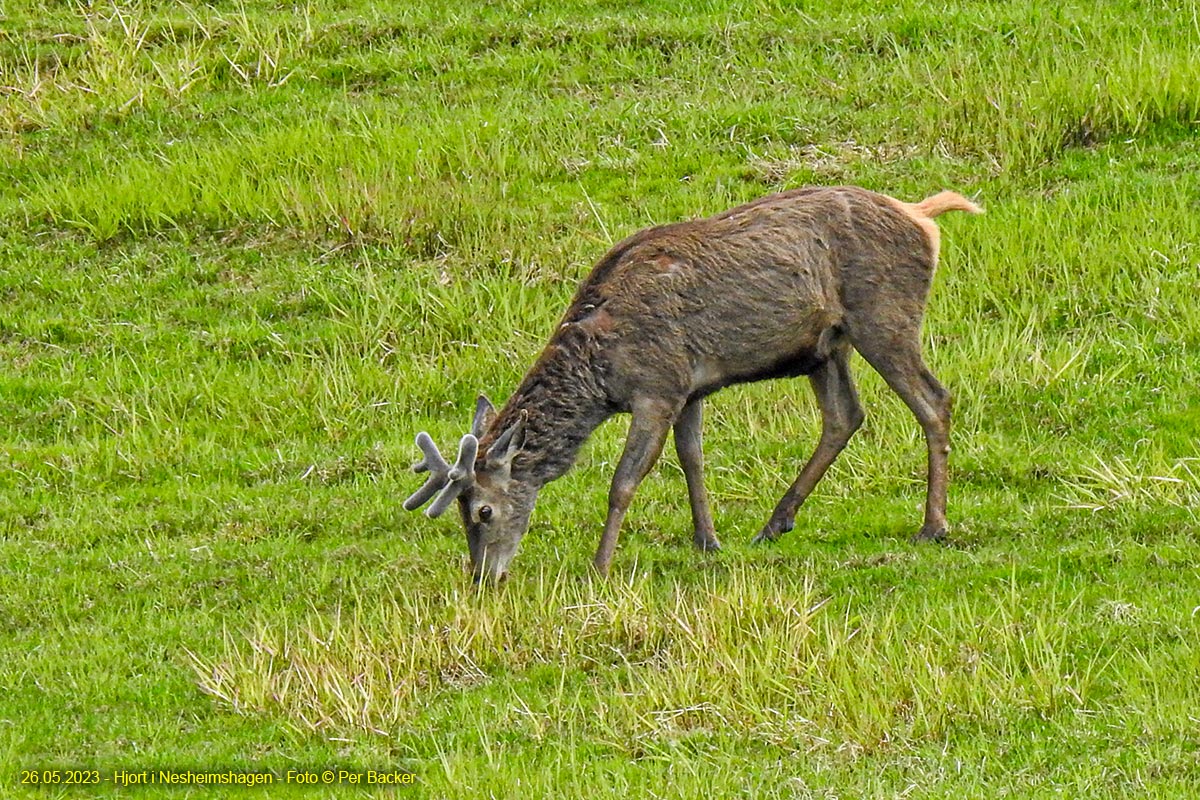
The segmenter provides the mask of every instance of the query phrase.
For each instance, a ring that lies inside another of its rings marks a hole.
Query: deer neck
[[[597,427],[615,413],[602,386],[602,374],[596,343],[591,337],[575,335],[564,326],[543,352],[499,414],[480,444],[482,451],[524,411],[526,415],[524,445],[513,460],[512,477],[537,489],[566,473],[573,464],[582,445]]]

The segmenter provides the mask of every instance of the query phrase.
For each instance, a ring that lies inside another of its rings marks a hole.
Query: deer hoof
[[[924,525],[920,531],[913,535],[911,541],[915,543],[924,542],[945,542],[947,531],[945,525],[936,526]]]
[[[794,526],[794,521],[787,521],[777,524],[772,520],[768,522],[760,532],[756,535],[752,541],[755,544],[761,544],[774,542],[784,533],[791,531]]]
[[[696,534],[694,540],[695,547],[702,552],[715,552],[720,550],[720,543],[714,535],[710,534],[706,535]]]

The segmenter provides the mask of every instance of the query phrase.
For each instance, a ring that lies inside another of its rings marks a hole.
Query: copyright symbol
[[[322,779],[324,783],[329,784],[333,783],[335,779],[335,775],[333,771],[327,770],[322,773]]]

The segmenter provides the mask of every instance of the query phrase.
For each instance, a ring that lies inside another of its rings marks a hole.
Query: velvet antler
[[[445,461],[432,439],[427,433],[421,431],[416,438],[416,443],[425,457],[412,466],[413,471],[418,473],[428,471],[430,475],[423,486],[403,503],[404,510],[413,511],[420,507],[436,494],[436,499],[425,512],[428,517],[435,518],[441,515],[453,500],[469,488],[474,482],[474,464],[478,449],[478,439],[472,434],[465,435],[460,442],[457,458],[453,468]]]

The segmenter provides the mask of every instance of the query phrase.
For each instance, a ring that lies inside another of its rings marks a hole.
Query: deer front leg
[[[694,544],[701,551],[717,551],[720,546],[716,536],[703,478],[702,421],[702,399],[696,398],[686,403],[674,425],[674,439],[676,451],[686,479],[694,527]]]
[[[609,494],[608,510],[603,534],[593,563],[597,571],[607,576],[618,539],[619,531],[629,504],[638,486],[660,454],[678,407],[659,400],[640,400],[633,404],[631,422],[624,449],[614,475]]]

